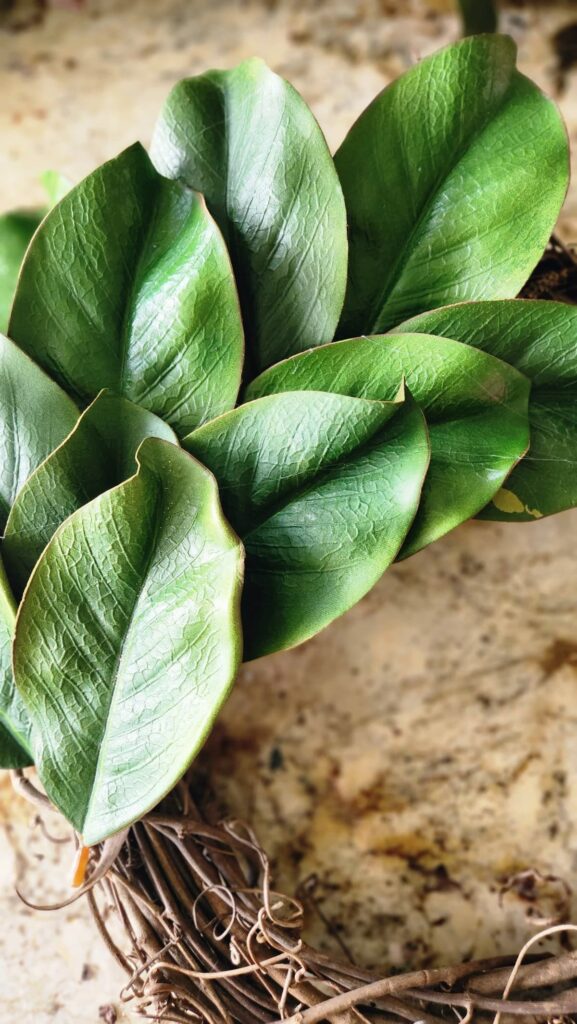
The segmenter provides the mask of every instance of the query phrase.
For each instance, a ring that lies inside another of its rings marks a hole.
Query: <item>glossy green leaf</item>
[[[242,325],[232,270],[224,242],[202,199],[184,185],[159,177],[141,146],[137,144],[106,163],[69,192],[47,216],[35,236],[24,261],[10,321],[10,336],[77,399],[87,403],[103,388],[109,388],[164,418],[179,432],[185,432],[234,405],[240,381],[243,355]]]
[[[136,471],[136,452],[144,438],[153,436],[177,443],[176,437],[170,427],[152,413],[122,398],[103,391],[81,416],[72,432],[55,451],[42,462],[19,491],[7,521],[3,547],[3,556],[10,581],[16,593],[21,594],[35,563],[57,529],[69,515],[98,495],[124,481]]]
[[[18,492],[34,470],[62,441],[72,429],[79,415],[77,408],[60,387],[48,378],[44,372],[31,361],[29,357],[4,336],[0,335],[0,528],[3,529],[10,509]]]
[[[15,688],[12,667],[12,643],[16,613],[16,606],[1,560],[0,562],[0,768],[7,769],[21,768],[33,764],[30,745],[30,721],[20,696]]]
[[[513,472],[506,484],[481,513],[481,518],[529,521],[577,506],[577,308],[562,303],[533,300],[512,300],[456,305],[423,315],[399,327],[399,332],[420,330],[440,333],[492,354],[516,367],[532,381],[529,403],[529,414],[531,441],[530,450]]]
[[[238,612],[242,558],[241,545],[222,516],[214,477],[178,447],[157,439],[147,439],[139,449],[137,475],[84,506],[63,523],[36,566],[18,614],[14,646],[15,678],[34,723],[34,753],[39,775],[51,799],[91,846],[139,818],[173,788],[202,744],[235,676],[240,654]]]
[[[410,399],[404,404],[374,402],[328,394],[304,392],[266,397],[243,406],[200,428],[182,443],[213,471],[218,481],[225,513],[244,541],[247,561],[243,605],[245,658],[253,658],[297,644],[312,636],[364,596],[396,556],[415,514],[430,455],[423,416]]]
[[[349,226],[349,279],[339,337],[383,332],[411,315],[459,300],[509,298],[517,294],[538,261],[556,221],[566,191],[568,179],[568,146],[565,130],[556,108],[534,84],[515,70],[515,46],[508,37],[486,35],[470,38],[427,58],[391,84],[369,106],[350,131],[335,158],[346,200]]]
[[[31,211],[17,211],[0,214],[0,331],[5,332],[8,325],[9,317],[19,272],[27,247],[42,217],[41,212]]]
[[[341,310],[345,286],[347,250],[345,210],[340,185],[322,133],[306,104],[290,85],[267,68],[262,60],[252,59],[229,71],[214,71],[177,83],[167,100],[154,135],[151,152],[158,170],[172,178],[181,178],[204,195],[227,240],[241,294],[249,359],[257,370],[295,352],[332,339]]]
[[[446,338],[414,334],[366,337],[344,341],[312,350],[271,368],[254,381],[247,391],[248,399],[267,394],[305,389],[314,389],[372,399],[391,400],[400,378],[404,377],[412,394],[425,413],[431,440],[431,465],[424,487],[420,508],[401,554],[404,558],[437,539],[478,512],[493,496],[527,448],[529,441],[527,408],[529,381],[515,369],[490,355]]]

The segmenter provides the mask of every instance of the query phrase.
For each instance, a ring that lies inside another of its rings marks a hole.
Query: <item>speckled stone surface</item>
[[[223,805],[250,821],[273,856],[277,884],[292,889],[316,877],[308,907],[308,937],[328,950],[337,950],[336,932],[358,960],[385,968],[446,962],[463,957],[515,951],[533,931],[532,919],[571,911],[562,882],[520,883],[501,895],[507,880],[528,868],[572,882],[577,864],[577,547],[577,512],[525,526],[473,523],[388,573],[373,593],[335,625],[301,648],[246,667],[203,756]],[[382,86],[416,59],[456,37],[457,23],[449,1],[393,3],[382,0],[233,3],[225,0],[95,0],[80,10],[60,8],[37,20],[29,2],[0,22],[1,206],[27,205],[41,199],[36,177],[51,166],[76,179],[138,137],[146,142],[164,96],[175,79],[211,66],[229,66],[252,53],[263,56],[303,92],[335,147],[356,115]],[[90,1024],[122,1017],[118,995],[123,979],[102,948],[83,904],[50,916],[34,913],[20,904],[12,886],[15,876],[26,895],[49,901],[65,894],[72,856],[69,846],[49,844],[38,826],[30,831],[30,812],[3,780],[0,784],[0,1016],[1,1024]],[[519,41],[522,67],[551,93],[560,85],[550,35],[576,17],[567,4],[505,11],[504,25]],[[560,98],[572,141],[577,133],[577,74],[568,73]],[[577,191],[570,192],[561,227],[566,238],[577,238]]]

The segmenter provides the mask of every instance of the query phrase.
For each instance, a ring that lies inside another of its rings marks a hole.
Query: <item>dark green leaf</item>
[[[465,36],[485,33],[492,33],[497,30],[498,20],[496,5],[495,0],[459,0],[463,23],[463,33]]]
[[[427,417],[431,442],[431,465],[424,487],[419,511],[401,554],[405,557],[437,539],[478,512],[490,500],[513,467],[526,450],[529,442],[527,409],[529,381],[510,366],[491,356],[458,342],[422,334],[399,335],[354,338],[312,350],[271,368],[254,381],[247,391],[247,399],[273,393],[312,389],[373,399],[391,400],[402,376]]]
[[[556,107],[533,84],[515,70],[515,45],[505,36],[477,36],[450,47],[421,62],[383,91],[359,118],[334,158],[346,198],[349,226],[349,280],[339,337],[378,333],[419,312],[464,299],[508,298],[517,294],[541,256],[560,209],[568,183],[568,148],[565,130]]]
[[[34,753],[39,774],[48,794],[90,846],[124,827],[153,807],[178,781],[203,742],[233,680],[240,657],[238,610],[243,549],[222,516],[214,477],[178,447],[155,438],[144,441],[139,451],[139,474],[97,498],[71,516],[57,532],[34,570],[18,615],[14,645],[14,663],[17,686],[28,707],[34,726]]]
[[[481,514],[482,518],[527,521],[577,506],[577,308],[561,303],[533,300],[511,300],[462,304],[425,314],[398,328],[399,331],[434,331],[489,352],[516,367],[532,381],[529,408],[531,445],[528,453],[512,473],[505,488],[501,489]]]
[[[21,744],[20,740],[16,738],[10,725],[4,723],[2,715],[0,712],[0,769],[17,769],[29,766],[33,764],[31,755]]]
[[[180,82],[169,96],[156,129],[151,152],[157,168],[169,177],[181,178],[204,195],[229,244],[241,296],[250,357],[257,370],[295,352],[332,339],[341,309],[345,286],[347,249],[345,210],[338,179],[322,133],[306,104],[291,86],[268,69],[262,61],[252,59],[227,72],[214,71]]]
[[[303,392],[266,397],[243,406],[200,428],[184,440],[184,445],[213,471],[219,483],[225,513],[244,541],[247,559],[243,607],[245,658],[253,658],[297,644],[312,636],[364,596],[396,556],[415,514],[430,454],[423,417],[412,401],[397,405],[326,394]]]
[[[26,355],[4,336],[0,335],[0,529],[4,528],[8,513],[18,492],[34,470],[62,441],[72,429],[79,415],[78,410],[61,388],[47,377]]]
[[[184,432],[234,405],[242,371],[243,343],[239,304],[225,244],[202,199],[185,186],[160,178],[140,145],[135,145],[104,165],[68,193],[41,224],[24,261],[10,323],[10,336],[80,401],[89,401],[103,388],[110,388],[167,420],[179,432]]]
[[[12,643],[16,613],[16,606],[1,560],[0,562],[0,768],[7,769],[21,768],[33,764],[30,747],[30,721],[21,699],[15,688],[12,669]]]
[[[21,594],[35,564],[56,530],[68,516],[93,498],[125,480],[136,471],[136,452],[145,437],[154,436],[176,443],[176,437],[170,427],[152,413],[108,392],[102,392],[82,415],[71,434],[32,474],[18,493],[7,521],[3,549],[3,555],[9,577],[16,593]]]
[[[5,332],[7,328],[9,317],[18,277],[23,258],[31,238],[42,218],[42,213],[34,211],[16,211],[0,215],[0,331]]]

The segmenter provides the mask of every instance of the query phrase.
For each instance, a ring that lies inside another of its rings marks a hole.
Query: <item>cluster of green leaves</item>
[[[14,244],[5,238],[2,302],[15,286],[7,334],[0,339],[0,512],[3,532],[0,583],[0,763],[7,767],[35,764],[49,796],[91,845],[139,818],[170,790],[199,750],[241,662],[297,644],[319,631],[363,596],[395,559],[414,553],[472,516],[524,521],[577,505],[577,309],[514,299],[543,253],[565,195],[568,176],[567,139],[556,108],[515,67],[514,45],[505,37],[479,35],[425,60],[382,92],[356,122],[333,160],[313,116],[298,93],[258,60],[183,81],[169,94],[150,152],[135,144],[65,193],[35,229],[14,286],[21,253],[34,224],[12,222]]]

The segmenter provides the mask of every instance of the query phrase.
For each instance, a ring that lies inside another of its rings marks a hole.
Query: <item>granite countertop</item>
[[[577,512],[523,526],[472,522],[408,562],[395,566],[368,597],[336,624],[301,648],[246,666],[202,757],[224,806],[249,820],[272,855],[277,885],[291,889],[316,878],[308,906],[308,937],[329,951],[340,938],[358,960],[386,969],[516,951],[534,929],[532,919],[576,911],[563,883],[572,883],[577,857],[577,730],[576,545]],[[458,26],[449,0],[433,2],[234,0],[98,0],[39,13],[34,3],[23,4],[0,21],[0,96],[2,206],[29,205],[41,200],[37,176],[49,166],[77,179],[136,138],[146,142],[165,94],[178,77],[259,54],[293,82],[310,102],[333,148],[371,97],[410,63],[456,37]],[[12,885],[16,874],[26,895],[49,900],[64,893],[70,870],[70,846],[50,844],[5,780],[0,783],[0,968],[5,1024],[93,1024],[122,1017],[117,995],[123,979],[102,948],[83,903],[51,916],[34,913],[19,903]],[[577,73],[561,78],[550,36],[576,17],[569,4],[508,8],[503,24],[519,41],[521,68],[558,96],[573,140],[577,131]],[[577,238],[577,191],[570,192],[560,229],[567,239]],[[515,878],[529,868],[539,874]]]

